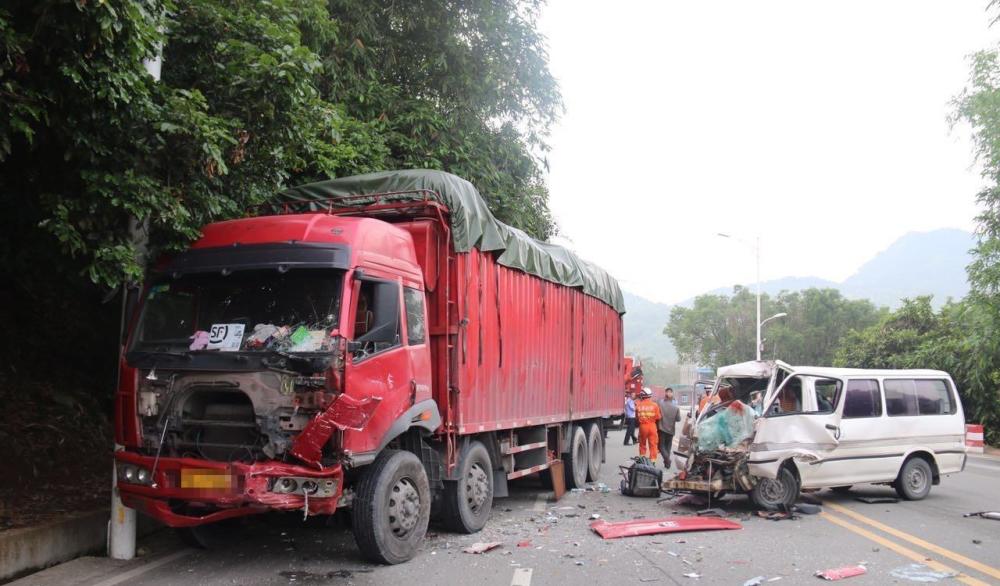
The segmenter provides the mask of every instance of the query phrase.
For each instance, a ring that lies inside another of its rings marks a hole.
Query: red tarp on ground
[[[736,522],[720,518],[704,517],[687,517],[678,516],[658,519],[644,519],[611,523],[600,519],[590,524],[590,528],[605,539],[654,534],[680,532],[741,529],[742,525]]]

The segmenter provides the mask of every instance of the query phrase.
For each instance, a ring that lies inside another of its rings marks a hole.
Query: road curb
[[[0,584],[5,583],[51,566],[68,561],[87,554],[105,554],[107,543],[107,533],[110,516],[109,508],[71,514],[36,526],[14,529],[0,532]],[[138,535],[146,535],[160,526],[140,513],[138,521]]]
[[[4,582],[40,569],[69,560],[84,554],[103,551],[106,543],[107,525],[110,513],[107,509],[74,514],[36,526],[9,530],[0,533],[0,582]]]

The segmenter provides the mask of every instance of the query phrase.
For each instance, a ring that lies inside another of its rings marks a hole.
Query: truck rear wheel
[[[598,481],[603,459],[603,439],[600,427],[597,423],[591,423],[588,428],[587,435],[588,461],[588,470],[587,477],[589,481],[594,482]]]
[[[588,461],[588,450],[586,434],[581,426],[574,425],[570,434],[569,450],[564,464],[566,483],[566,489],[585,488],[589,466]]]
[[[427,530],[430,514],[431,496],[428,479],[424,468],[418,457],[409,452],[385,449],[363,473],[357,485],[353,504],[352,524],[355,540],[362,554],[372,561],[388,564],[397,564],[407,561],[415,556]]]
[[[485,447],[480,441],[472,441],[464,449],[459,460],[457,481],[446,483],[443,520],[446,527],[453,531],[469,534],[480,531],[488,521],[492,507],[493,497],[493,465]]]

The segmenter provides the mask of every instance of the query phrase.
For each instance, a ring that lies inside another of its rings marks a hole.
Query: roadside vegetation
[[[548,68],[545,44],[535,25],[541,2],[298,0],[243,1],[229,0],[14,0],[0,5],[0,314],[6,335],[0,337],[0,399],[6,407],[0,419],[0,442],[7,446],[0,464],[0,527],[25,522],[11,517],[41,485],[48,491],[64,486],[68,495],[82,482],[76,474],[93,474],[106,491],[111,456],[110,418],[119,342],[122,286],[140,282],[149,258],[189,244],[204,223],[241,216],[281,188],[315,180],[393,168],[442,168],[474,181],[499,219],[543,239],[555,233],[544,178],[547,132],[562,110],[560,91]],[[143,64],[162,56],[161,80],[154,79]],[[98,490],[92,501],[105,505],[106,492]],[[67,469],[67,462],[87,463]]]

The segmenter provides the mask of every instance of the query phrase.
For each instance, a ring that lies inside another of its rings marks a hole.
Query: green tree
[[[865,328],[877,322],[881,313],[869,300],[851,300],[844,298],[838,290],[812,288],[802,291],[780,293],[768,306],[768,313],[784,312],[788,315],[766,325],[762,335],[764,339],[764,356],[778,358],[795,365],[827,365],[831,364],[843,338],[851,331]]]
[[[761,300],[763,317],[781,312],[789,314],[767,324],[762,333],[764,349],[762,359],[777,358],[796,365],[830,365],[842,339],[851,331],[865,328],[877,322],[882,313],[868,300],[848,300],[835,289],[813,289],[796,292],[783,292],[773,298],[764,293]],[[747,288],[737,286],[732,296],[706,295],[697,297],[692,308],[674,307],[665,331],[671,338],[682,360],[714,367],[753,359],[755,355],[756,333],[756,295]]]
[[[542,175],[548,130],[563,109],[557,84],[548,68],[544,39],[535,27],[541,1],[417,0],[403,3],[389,0],[330,0],[330,11],[339,28],[339,36],[322,51],[326,68],[324,94],[332,101],[344,104],[350,116],[377,124],[390,152],[390,167],[443,169],[465,177],[479,188],[498,218],[544,240],[556,230],[547,206],[548,193]]]
[[[670,319],[664,331],[671,339],[677,351],[680,362],[692,362],[713,367],[751,360],[755,358],[755,294],[743,287],[736,286],[731,297],[720,295],[703,295],[696,298],[691,308],[677,306],[671,309]],[[762,306],[767,306],[768,299],[765,294],[762,298]]]

